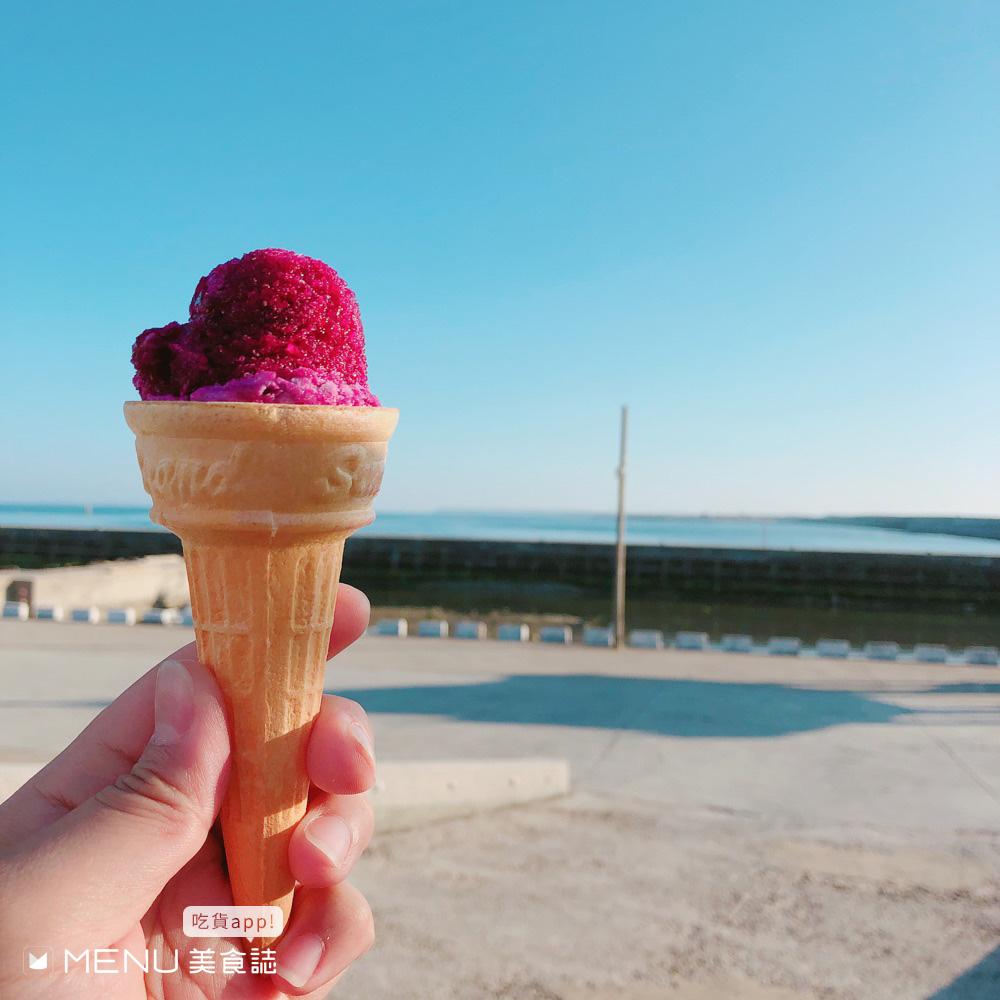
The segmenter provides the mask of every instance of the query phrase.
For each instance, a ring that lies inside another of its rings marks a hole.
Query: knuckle
[[[374,832],[375,822],[375,816],[373,807],[367,796],[361,795],[357,797],[357,807],[358,813],[357,820],[359,829],[365,842],[369,840]]]
[[[186,791],[167,777],[164,772],[147,762],[140,760],[130,771],[122,774],[98,793],[94,798],[105,808],[169,830],[174,834],[186,834],[195,830],[199,825],[199,808]]]
[[[375,940],[375,921],[371,907],[366,897],[353,883],[345,882],[339,888],[337,894],[337,911],[335,923],[344,929],[345,946],[353,953],[352,961],[364,954],[371,948]]]
[[[371,949],[375,940],[375,924],[373,912],[366,898],[358,892],[354,917],[354,921],[357,928],[359,948],[359,957]]]
[[[350,717],[350,721],[358,721],[363,723],[367,718],[367,714],[361,704],[354,700],[341,696],[339,707],[342,712]]]
[[[344,915],[349,923],[359,929],[370,929],[374,932],[374,920],[371,907],[366,897],[352,881],[343,884],[340,891],[340,904],[344,909]]]

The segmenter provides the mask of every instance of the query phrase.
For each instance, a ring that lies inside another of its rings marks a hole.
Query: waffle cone
[[[399,414],[383,408],[308,406],[255,403],[170,402],[127,402],[124,416],[136,436],[136,449],[145,488],[153,500],[151,518],[181,537],[187,569],[199,657],[214,673],[226,702],[232,730],[232,769],[220,819],[235,904],[281,906],[287,923],[295,884],[287,863],[290,834],[306,811],[309,786],[305,765],[306,742],[321,702],[328,645],[346,537],[373,519],[372,502],[380,487],[387,444]]]

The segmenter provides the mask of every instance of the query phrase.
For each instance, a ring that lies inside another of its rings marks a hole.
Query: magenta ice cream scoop
[[[336,271],[321,261],[281,249],[261,249],[219,265],[197,283],[188,321],[146,330],[136,339],[131,356],[136,372],[133,382],[143,400],[189,399],[196,401],[222,401],[374,406],[380,405],[368,387],[363,329],[355,295]]]

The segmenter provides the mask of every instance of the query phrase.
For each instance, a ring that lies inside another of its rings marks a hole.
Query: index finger
[[[14,841],[48,825],[78,806],[130,769],[141,754],[152,733],[155,666],[140,678],[92,720],[71,744],[0,806],[0,843]],[[367,626],[370,610],[368,599],[361,591],[342,583],[339,587],[328,652],[329,658],[337,655],[360,637]],[[168,656],[189,666],[198,663],[196,643],[189,643]]]
[[[341,583],[338,589],[335,611],[328,652],[328,659],[337,655],[363,635],[369,623],[371,609],[369,600],[362,591],[347,584]]]

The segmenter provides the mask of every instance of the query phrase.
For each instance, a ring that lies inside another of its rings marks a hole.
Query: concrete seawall
[[[628,551],[628,589],[632,596],[648,595],[679,600],[738,601],[830,607],[919,607],[982,612],[1000,610],[1000,558],[859,553],[840,553],[631,545]],[[609,594],[614,562],[614,546],[602,544],[359,537],[349,540],[345,558],[345,577],[362,586],[412,593],[417,604],[423,591],[478,588],[571,595]],[[179,540],[167,532],[0,528],[0,565],[33,568],[182,551]]]

